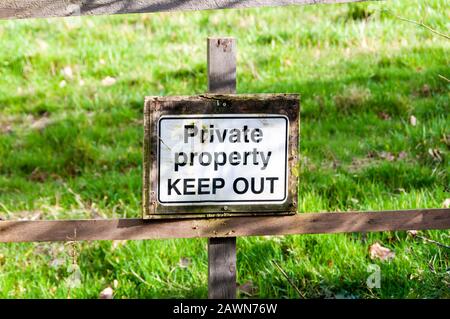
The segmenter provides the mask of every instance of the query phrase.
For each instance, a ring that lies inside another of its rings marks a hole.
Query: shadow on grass
[[[40,130],[27,130],[24,134],[13,131],[2,135],[0,139],[5,149],[14,151],[0,152],[5,160],[0,165],[0,173],[11,178],[18,176],[25,183],[41,183],[52,182],[52,176],[63,181],[70,180],[76,192],[84,190],[77,188],[88,183],[96,184],[103,179],[109,179],[109,170],[126,175],[128,171],[141,165],[140,149],[142,142],[142,131],[136,123],[141,122],[144,96],[153,92],[142,92],[142,101],[133,97],[124,106],[123,99],[112,99],[96,102],[107,106],[93,112],[93,116],[81,116],[56,120]],[[367,77],[351,75],[335,79],[307,81],[291,78],[287,83],[283,81],[255,82],[255,91],[300,93],[302,97],[302,133],[302,153],[320,152],[325,145],[318,145],[317,150],[306,148],[312,136],[308,136],[317,121],[329,123],[330,128],[338,118],[363,123],[366,115],[383,112],[392,117],[392,121],[400,121],[409,114],[411,100],[425,99],[430,101],[425,111],[439,117],[448,114],[448,84],[437,77],[438,73],[446,75],[446,66],[433,66],[417,70],[402,59],[408,53],[400,52],[396,56],[382,58],[374,62],[372,55],[361,55],[352,60],[344,61],[335,67],[341,70],[349,70],[356,65],[369,61],[377,66],[375,73]],[[379,183],[386,191],[402,188],[408,191],[445,185],[448,181],[448,176],[438,176],[431,173],[436,166],[421,162],[419,166],[392,163],[370,167],[362,174],[356,175],[352,172],[342,171],[341,177],[336,180],[331,179],[332,170],[305,172],[302,176],[303,184],[309,185],[309,189],[331,199],[330,206],[342,208],[350,204],[351,194],[364,195],[368,186]],[[152,82],[166,81],[168,86],[171,78],[195,81],[198,72],[205,78],[206,67],[201,64],[188,69],[161,71],[155,73]],[[85,196],[91,196],[93,202],[110,194],[123,193],[119,190],[131,183],[125,178],[107,191],[95,187]],[[16,101],[25,104],[29,110],[34,105],[42,112],[43,95],[38,97],[27,95]],[[439,53],[439,49],[414,49],[420,55],[435,55]],[[436,135],[429,147],[422,147],[422,151],[426,153],[431,144],[443,138]],[[44,177],[36,180],[32,175],[37,170]],[[3,197],[8,197],[8,187],[4,187]],[[439,166],[444,168],[447,162],[446,156]],[[4,101],[19,98],[12,96],[3,98]],[[351,140],[358,142],[361,138],[356,135]],[[137,179],[136,173],[127,177]],[[130,107],[133,113],[130,120],[129,111]],[[24,196],[37,196],[34,192]],[[97,119],[107,116],[104,122]],[[363,93],[366,88],[371,94]],[[140,86],[132,86],[135,91]],[[347,91],[348,87],[357,89]]]

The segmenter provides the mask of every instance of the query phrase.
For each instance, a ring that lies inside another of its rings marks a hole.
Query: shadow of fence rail
[[[245,0],[222,0],[218,1],[204,0],[142,0],[138,1],[126,0],[74,0],[70,1],[62,0],[0,0],[0,19],[15,19],[32,18],[55,17],[81,16],[86,15],[99,15],[154,12],[182,11],[207,10],[233,8],[243,8],[269,6],[301,5],[325,3],[328,4],[336,3],[357,2],[362,0]]]
[[[450,209],[419,209],[413,210],[331,213],[304,213],[288,216],[239,217],[210,219],[156,220],[130,219],[58,220],[26,221],[0,221],[0,242],[27,242],[60,241],[106,240],[138,240],[151,239],[225,237],[254,236],[265,235],[286,235],[332,233],[408,230],[445,229],[450,228]]]

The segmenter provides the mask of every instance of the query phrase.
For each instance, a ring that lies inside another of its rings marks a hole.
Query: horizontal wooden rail
[[[29,242],[54,241],[107,240],[131,240],[181,238],[220,237],[230,237],[264,235],[279,235],[333,233],[405,230],[450,229],[450,209],[419,209],[414,210],[367,212],[325,213],[303,213],[290,216],[243,217],[206,219],[160,220],[126,219],[94,220],[65,220],[43,221],[0,221],[0,242]]]
[[[73,16],[88,15],[97,15],[152,12],[169,11],[183,11],[215,9],[236,8],[242,8],[268,6],[299,5],[325,3],[328,4],[336,3],[357,2],[365,0],[213,0],[106,0],[73,0],[69,1],[65,0],[0,0],[0,19],[12,19]]]

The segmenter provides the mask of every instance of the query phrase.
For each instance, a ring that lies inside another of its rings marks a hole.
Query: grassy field
[[[43,219],[140,217],[143,116],[143,103],[145,95],[185,95],[203,93],[206,89],[206,36],[235,36],[238,42],[238,93],[301,93],[300,212],[398,209],[443,207],[445,199],[450,197],[450,173],[449,40],[417,25],[399,20],[397,16],[424,22],[441,33],[448,33],[450,9],[446,0],[414,1],[403,0],[353,5],[333,5],[178,13],[170,13],[0,22],[0,217],[4,219]],[[383,233],[239,238],[237,244],[239,296],[282,298],[450,298],[449,250],[403,232]],[[104,287],[113,287],[115,298],[207,297],[207,241],[182,239],[160,241],[0,244],[0,298],[97,298]],[[391,261],[371,260],[368,248],[376,242],[396,253]],[[381,288],[368,288],[366,283],[372,263],[381,267]],[[450,246],[450,231],[421,231],[420,235]],[[284,270],[301,292],[300,297],[273,262]]]

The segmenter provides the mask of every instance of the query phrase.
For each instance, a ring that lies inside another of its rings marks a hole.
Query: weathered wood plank
[[[365,1],[363,0],[245,0],[195,0],[100,0],[23,0],[0,0],[0,19],[17,19],[28,18],[61,17],[87,15],[98,15],[151,12],[172,11],[184,11],[235,8],[243,8],[269,6],[302,5],[323,3],[328,4]]]
[[[160,220],[125,219],[95,220],[65,220],[43,221],[0,221],[0,242],[24,242],[100,240],[132,240],[155,239],[184,238],[229,237],[269,235],[283,235],[358,232],[389,231],[399,230],[450,229],[450,209],[416,209],[412,210],[365,212],[327,213],[305,213],[289,216],[243,217],[208,219]]]
[[[229,238],[208,238],[208,299],[236,299],[236,237]],[[233,38],[222,38],[207,38],[207,47],[208,93],[236,93],[236,40]]]
[[[208,238],[208,299],[236,299],[236,240],[235,236],[230,238]]]
[[[236,93],[236,41],[232,38],[207,38],[207,51],[208,83],[208,93],[214,93],[226,94],[229,93]]]

